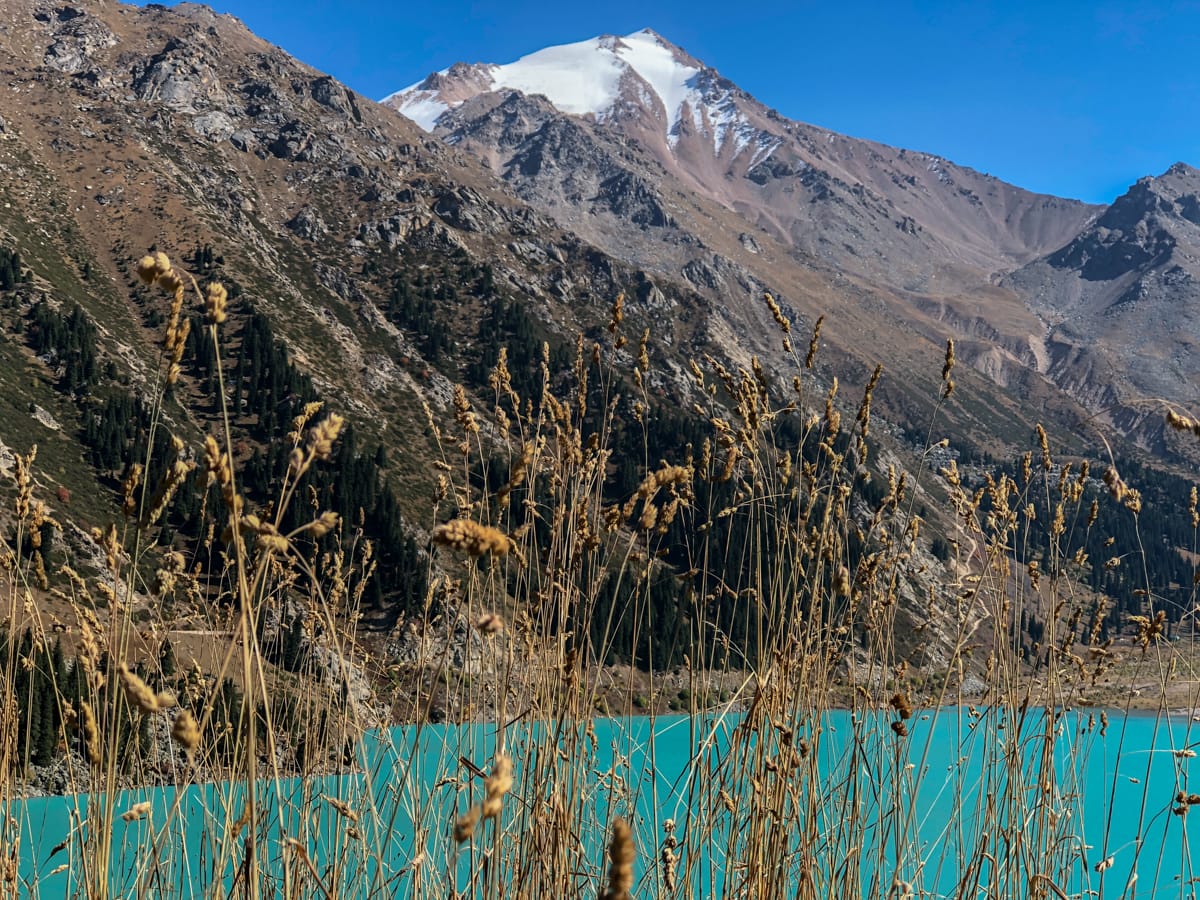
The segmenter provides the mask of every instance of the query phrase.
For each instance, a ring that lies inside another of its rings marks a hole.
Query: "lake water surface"
[[[911,721],[902,765],[894,765],[891,717],[881,713],[854,720],[848,712],[828,713],[822,723],[816,763],[823,783],[853,786],[853,814],[882,823],[851,835],[855,846],[838,846],[844,822],[820,822],[832,849],[828,866],[855,852],[864,860],[863,896],[885,895],[894,876],[911,881],[930,896],[957,896],[962,875],[954,864],[996,838],[976,827],[984,807],[1005,786],[995,770],[996,755],[1012,749],[1021,765],[1035,772],[1038,757],[1053,747],[1054,828],[1064,875],[1055,886],[1069,896],[1193,897],[1197,858],[1187,839],[1188,816],[1172,814],[1178,792],[1200,791],[1200,779],[1188,788],[1200,726],[1188,717],[1111,714],[1107,734],[1101,736],[1097,713],[1065,712],[1052,726],[1054,741],[1047,743],[1044,722],[1020,725],[1004,712],[977,717],[962,708],[918,712]],[[402,727],[366,735],[360,750],[361,773],[336,777],[266,783],[263,852],[268,870],[299,864],[286,853],[287,838],[302,840],[314,869],[360,889],[362,897],[408,897],[412,891],[412,859],[423,851],[451,878],[461,860],[445,863],[448,827],[482,789],[465,762],[487,770],[498,738],[495,725]],[[665,819],[675,819],[684,838],[697,805],[691,760],[721,765],[737,716],[596,719],[589,736],[584,725],[512,725],[504,733],[505,747],[515,757],[519,795],[522,776],[560,764],[550,747],[594,747],[587,781],[565,785],[586,803],[598,827],[579,837],[594,858],[596,878],[603,867],[604,826],[610,810],[633,818],[639,838],[638,877],[647,879],[635,896],[654,896],[651,880]],[[154,807],[148,820],[113,823],[114,865],[109,882],[114,896],[197,897],[225,894],[234,882],[238,860],[219,858],[220,839],[243,810],[243,792],[226,784],[126,791],[114,804],[117,814],[144,799]],[[35,798],[0,810],[0,823],[7,819],[6,856],[17,833],[21,896],[64,898],[80,891],[79,835],[88,827],[88,797]],[[690,866],[690,894],[699,897],[738,891],[710,850],[683,840],[681,866]],[[872,876],[872,865],[887,866],[885,844],[896,837],[885,813],[897,795],[912,807],[908,848],[894,873]],[[353,827],[322,797],[338,797],[364,813]],[[153,885],[142,874],[152,853],[161,860]],[[1015,822],[1035,835],[1047,825]],[[1031,781],[1015,794],[1047,788]]]

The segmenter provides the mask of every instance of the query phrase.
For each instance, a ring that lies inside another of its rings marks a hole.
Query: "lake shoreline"
[[[11,788],[11,796],[14,801],[87,796],[103,792],[85,790],[54,790],[47,785],[90,784],[90,771],[81,756],[73,754],[71,758],[63,757],[46,766],[35,767],[33,777],[22,779]],[[1184,720],[1200,724],[1200,711],[1186,707],[1163,708],[1156,705],[1131,705],[1127,707],[1076,704],[1055,707],[1057,712],[1099,717],[1102,712],[1109,717],[1109,729],[1118,726],[1122,720],[1148,720],[1160,717],[1172,724]],[[718,706],[692,711],[673,710],[637,712],[626,715],[593,714],[588,721],[623,723],[627,726],[642,722],[677,724],[695,720],[706,724],[725,719],[740,719],[747,709]],[[415,735],[430,729],[463,729],[496,727],[498,722],[487,716],[456,722],[425,720],[393,723],[365,729],[356,741],[360,744],[370,736],[398,730]],[[117,791],[124,792],[235,783],[241,780],[218,773],[203,773],[202,777],[170,778],[170,771],[160,771],[156,780],[118,784]],[[957,710],[968,717],[980,718],[1000,708],[1009,711],[1020,710],[1019,706],[967,702],[926,705],[913,703],[912,718],[919,721]],[[821,715],[843,715],[863,712],[887,717],[894,712],[887,703],[874,706],[827,705]],[[302,778],[339,778],[363,773],[359,766],[307,774],[289,770],[281,771],[279,777],[286,781]],[[553,721],[549,718],[531,719],[525,715],[506,719],[504,730]],[[261,781],[270,781],[269,764],[263,759]],[[1029,710],[1040,711],[1043,707],[1031,704]]]

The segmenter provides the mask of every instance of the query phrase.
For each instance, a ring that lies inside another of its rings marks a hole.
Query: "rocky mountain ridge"
[[[456,373],[442,365],[396,365],[422,357],[420,336],[386,313],[387,273],[396,254],[460,252],[494,270],[494,281],[537,309],[536,317],[559,341],[570,341],[575,330],[603,320],[614,295],[625,288],[633,321],[650,325],[676,372],[687,371],[682,356],[710,354],[747,364],[754,351],[781,373],[792,364],[778,354],[761,294],[771,289],[803,329],[834,308],[824,333],[833,354],[849,352],[864,331],[882,339],[850,368],[864,380],[877,358],[894,358],[899,368],[923,366],[939,354],[937,329],[876,300],[861,281],[794,257],[786,244],[743,222],[733,229],[728,207],[692,192],[639,145],[561,118],[544,102],[512,96],[513,138],[536,126],[538,141],[524,140],[516,165],[533,191],[540,165],[561,169],[562,153],[583,154],[573,169],[579,182],[556,205],[529,206],[522,183],[499,181],[463,147],[449,147],[251,35],[237,20],[196,5],[141,10],[116,4],[28,2],[7,7],[4,68],[11,202],[29,221],[46,215],[48,196],[73,236],[39,251],[88,263],[96,289],[115,316],[129,316],[120,297],[137,250],[154,244],[178,253],[210,242],[246,275],[244,287],[284,324],[289,347],[325,388],[379,427],[391,427],[427,393],[444,406]],[[896,409],[917,410],[929,386],[900,382],[890,388]],[[466,317],[443,316],[463,348],[477,338]],[[1019,405],[999,395],[991,406],[1012,417]],[[594,217],[574,198],[587,195],[607,212]],[[71,286],[64,269],[62,285],[91,306],[100,301]],[[122,331],[141,342],[153,337],[142,326]],[[675,150],[685,153],[691,142],[683,126]],[[914,330],[932,335],[933,344],[910,340]],[[36,170],[39,179],[10,176]]]
[[[1113,389],[1096,401],[1112,403],[1131,395],[1187,402],[1200,380],[1200,320],[1196,315],[1197,277],[1200,273],[1200,171],[1178,162],[1160,176],[1142,178],[1064,247],[1015,271],[1003,281],[1021,294],[1046,322],[1050,377],[1066,382],[1077,376],[1078,359],[1106,373]]]
[[[925,289],[935,266],[968,266],[991,274],[1059,248],[1100,210],[1087,204],[1030,193],[932,155],[887,147],[786,119],[662,37],[648,30],[623,37],[608,36],[536,52],[508,66],[458,64],[382,101],[453,143],[492,153],[515,146],[512,110],[493,103],[472,106],[470,101],[488,95],[544,95],[554,110],[602,127],[595,130],[639,145],[685,188],[735,210],[780,241],[818,257],[845,255],[836,249],[841,242],[854,249],[862,271],[912,289]],[[482,117],[502,119],[504,144],[481,142]],[[589,94],[575,85],[587,77],[602,83]]]
[[[1186,166],[1141,182],[1108,209],[1022,190],[933,155],[888,147],[785,119],[653,31],[620,37],[608,36],[540,51],[506,66],[457,64],[383,100],[455,146],[481,159],[532,205],[614,253],[652,269],[704,281],[713,262],[738,268],[757,284],[796,283],[789,264],[861,293],[931,340],[956,337],[968,362],[997,386],[1025,391],[1042,380],[1145,444],[1159,445],[1159,428],[1142,412],[1146,396],[1189,402],[1198,386],[1187,360],[1193,327],[1179,298],[1189,292],[1188,263],[1166,260],[1198,246],[1188,216],[1190,192],[1171,186],[1172,200],[1152,215],[1173,219],[1165,230],[1149,221],[1148,185],[1186,180]],[[1106,314],[1107,329],[1068,327],[1080,304],[1129,302],[1131,289],[1141,297],[1136,316]],[[559,76],[565,71],[619,73],[606,89],[586,97]],[[705,254],[724,234],[727,238],[712,260]],[[1069,271],[1086,263],[1087,273],[1072,281]]]

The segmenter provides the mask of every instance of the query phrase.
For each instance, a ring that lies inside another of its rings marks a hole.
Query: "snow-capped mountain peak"
[[[382,100],[429,131],[436,127],[439,117],[477,94],[512,89],[528,95],[541,95],[563,113],[592,116],[598,121],[639,112],[655,116],[669,147],[677,145],[685,115],[693,131],[711,136],[714,154],[720,155],[726,140],[733,138],[738,153],[751,141],[756,131],[733,102],[731,85],[652,30],[645,29],[622,37],[607,35],[539,50],[508,64],[454,65]]]

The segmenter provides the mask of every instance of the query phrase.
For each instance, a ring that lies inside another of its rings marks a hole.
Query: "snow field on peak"
[[[623,37],[615,52],[657,95],[666,113],[668,141],[673,144],[678,140],[678,125],[682,115],[682,108],[685,102],[690,106],[695,124],[699,126],[700,93],[691,86],[694,78],[701,70],[680,63],[669,48],[665,47],[653,34],[646,30]]]
[[[698,86],[701,69],[680,61],[673,48],[648,28],[623,37],[604,36],[542,49],[508,64],[475,67],[484,77],[479,81],[483,90],[517,90],[528,95],[542,95],[561,112],[576,115],[593,115],[602,122],[621,104],[623,87],[633,89],[642,104],[650,108],[656,96],[666,116],[665,138],[673,149],[678,142],[685,104],[697,131],[711,130],[714,154],[719,155],[727,140],[734,140],[734,154],[739,154],[758,137],[757,129],[749,124],[726,89],[709,98]],[[462,102],[445,102],[437,89],[423,88],[421,81],[384,99],[399,102],[397,110],[430,132],[443,113]]]
[[[591,113],[601,118],[618,99],[623,68],[601,38],[594,38],[587,41],[547,48],[521,58],[513,63],[494,67],[492,71],[492,89],[514,89],[526,94],[542,94],[560,111],[577,115]]]
[[[436,99],[436,92],[430,91],[420,91],[406,96],[407,91],[401,91],[384,99],[389,100],[402,97],[402,103],[397,107],[397,111],[417,124],[424,130],[428,132],[433,130],[439,117],[450,108],[446,103]]]

